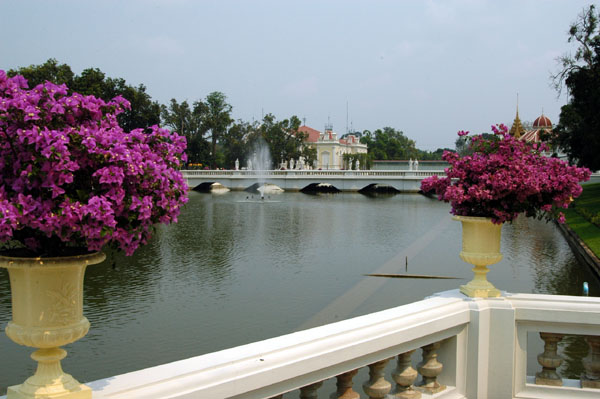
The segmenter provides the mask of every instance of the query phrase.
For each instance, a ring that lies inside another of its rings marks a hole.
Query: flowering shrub
[[[451,203],[452,208],[451,213],[455,215],[489,217],[497,224],[514,220],[521,212],[530,217],[557,219],[560,223],[564,223],[564,215],[558,208],[567,208],[570,202],[583,191],[578,182],[588,180],[590,176],[589,169],[570,166],[560,159],[547,157],[540,154],[547,149],[544,144],[530,144],[508,135],[506,125],[491,126],[494,134],[490,139],[479,135],[471,137],[469,147],[471,154],[461,157],[457,153],[445,151],[442,158],[451,165],[446,169],[446,177],[442,178],[435,176],[422,180],[421,190],[426,193],[435,192],[440,200]],[[458,136],[466,136],[468,132],[460,131]]]
[[[93,252],[107,245],[124,250],[130,256],[139,245],[147,242],[154,224],[176,222],[181,207],[187,200],[187,185],[178,169],[184,160],[185,139],[158,126],[126,132],[119,126],[116,116],[130,107],[129,102],[120,96],[106,102],[93,96],[85,96],[75,93],[68,95],[66,86],[47,82],[29,90],[23,76],[8,77],[0,69],[0,241],[11,247],[16,244],[26,247],[29,255],[54,256],[72,253],[72,246]]]

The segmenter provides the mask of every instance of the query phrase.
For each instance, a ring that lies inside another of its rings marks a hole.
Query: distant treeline
[[[266,114],[260,122],[236,121],[231,116],[232,108],[223,92],[213,92],[191,104],[173,99],[166,105],[153,101],[143,84],[131,87],[124,79],[107,77],[99,68],[87,68],[79,75],[75,75],[68,64],[59,64],[56,59],[50,59],[43,64],[21,67],[7,72],[8,76],[23,75],[31,88],[47,80],[57,84],[66,84],[71,91],[98,97],[107,101],[119,95],[130,101],[131,109],[118,116],[120,124],[127,131],[137,128],[146,128],[157,123],[187,137],[188,145],[187,151],[188,162],[198,168],[233,168],[237,159],[244,166],[258,142],[264,142],[269,146],[274,166],[302,156],[309,165],[316,161],[316,150],[305,142],[306,134],[298,131],[302,121],[295,115],[279,121],[271,114]],[[389,127],[371,131],[355,132],[361,142],[368,145],[368,154],[359,158],[362,165],[370,166],[373,159],[384,160],[405,159],[440,160],[444,148],[431,152],[418,149],[414,141],[406,137],[402,131]]]

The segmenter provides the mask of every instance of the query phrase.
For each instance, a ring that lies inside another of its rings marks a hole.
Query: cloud
[[[317,78],[313,76],[314,77],[306,77],[299,80],[293,81],[288,83],[284,85],[283,90],[284,94],[289,96],[296,97],[310,97],[316,95],[318,92],[318,85]]]

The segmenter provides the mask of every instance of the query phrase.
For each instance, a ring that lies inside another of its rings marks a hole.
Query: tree
[[[215,168],[217,165],[217,143],[223,136],[227,132],[227,128],[234,122],[231,116],[232,106],[226,102],[226,96],[220,92],[211,92],[206,98],[205,102],[203,103],[198,102],[198,106],[202,108],[201,117],[201,127],[204,132],[210,132],[212,146],[211,167]]]
[[[120,126],[127,131],[137,128],[147,128],[160,122],[160,106],[158,102],[152,101],[150,96],[146,92],[144,84],[137,87],[129,86],[124,79],[119,78],[115,79],[106,77],[104,73],[97,68],[87,68],[79,75],[75,75],[67,64],[58,64],[57,60],[51,58],[42,65],[32,65],[8,71],[8,76],[21,75],[27,79],[30,88],[47,81],[57,84],[66,84],[69,88],[69,94],[75,92],[85,95],[93,95],[106,101],[120,95],[127,99],[131,105],[131,109],[124,112],[117,116]]]
[[[31,65],[27,67],[21,67],[15,70],[11,69],[6,74],[11,77],[18,74],[24,76],[27,80],[30,88],[32,88],[47,81],[57,84],[65,84],[71,88],[73,84],[73,80],[75,76],[70,67],[66,64],[61,64],[59,65],[56,59],[51,58],[43,64],[39,65]]]
[[[229,169],[234,169],[236,159],[242,162],[247,159],[249,151],[248,140],[257,127],[255,124],[251,124],[240,120],[230,127],[227,132],[222,138],[222,147],[224,154],[224,166]]]
[[[258,140],[264,140],[269,147],[272,160],[274,165],[278,165],[285,161],[292,159],[297,159],[302,156],[307,164],[312,164],[316,159],[316,150],[305,143],[306,135],[298,130],[301,125],[300,119],[296,116],[280,121],[276,121],[275,115],[268,114],[264,116],[262,123],[254,133],[250,135],[249,140],[250,147],[254,146]]]
[[[385,127],[382,129],[378,129],[373,132],[365,130],[360,141],[368,146],[368,152],[372,159],[383,160],[393,160],[413,158],[417,158],[418,154],[414,141],[404,136],[403,132],[390,127]]]
[[[600,31],[598,23],[600,14],[596,13],[594,5],[590,6],[582,12],[571,26],[569,32],[569,42],[575,41],[579,44],[574,56],[566,55],[559,58],[561,69],[557,74],[552,76],[553,82],[559,93],[564,83],[568,89],[570,96],[569,102],[561,108],[559,123],[556,127],[550,140],[552,146],[562,150],[566,153],[570,161],[594,170],[600,170],[600,103]]]
[[[195,102],[192,109],[186,100],[179,104],[176,99],[171,99],[169,107],[162,105],[161,110],[162,124],[172,130],[173,130],[186,137],[188,145],[186,151],[188,158],[188,162],[208,164],[211,160],[210,153],[210,146],[208,142],[204,137],[204,132],[201,126],[202,122],[201,120],[204,109],[204,104],[200,101]]]

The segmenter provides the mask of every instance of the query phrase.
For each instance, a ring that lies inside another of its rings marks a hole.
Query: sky
[[[457,131],[488,132],[494,123],[512,124],[518,103],[521,121],[532,121],[543,113],[554,123],[558,122],[561,106],[568,102],[564,92],[560,97],[551,84],[550,75],[558,70],[556,58],[566,53],[574,53],[576,46],[568,41],[567,29],[587,5],[600,3],[592,0],[448,0],[444,1],[424,0],[294,0],[227,0],[27,1],[0,0],[0,70],[43,63],[51,57],[69,65],[76,74],[89,67],[98,68],[112,78],[123,78],[132,85],[144,84],[153,100],[166,105],[172,98],[194,102],[214,91],[224,92],[233,108],[233,118],[247,121],[260,120],[264,114],[271,113],[279,120],[295,115],[320,131],[329,122],[340,135],[352,128],[359,131],[390,127],[403,131],[421,149],[453,148]]]

